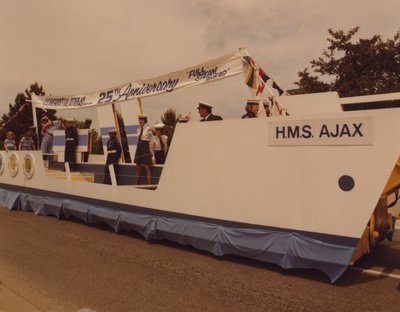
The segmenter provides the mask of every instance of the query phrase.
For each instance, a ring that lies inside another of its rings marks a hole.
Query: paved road
[[[106,311],[267,311],[400,311],[400,279],[388,277],[377,277],[349,269],[334,286],[323,274],[313,270],[284,270],[276,266],[236,257],[219,258],[168,242],[150,243],[133,234],[116,234],[104,227],[90,227],[77,222],[37,216],[27,212],[15,211],[0,208],[0,311],[76,311],[85,307],[99,312]],[[387,267],[385,272],[400,276],[400,240],[390,245],[384,244],[378,248],[379,254],[370,255],[357,264],[366,268]]]

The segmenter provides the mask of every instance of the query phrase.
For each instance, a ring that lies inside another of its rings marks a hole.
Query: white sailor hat
[[[260,101],[259,99],[248,99],[247,102],[248,105],[259,105]]]
[[[204,108],[213,108],[213,106],[208,103],[203,101],[199,101],[197,109]]]
[[[72,123],[74,120],[74,118],[70,117],[68,117],[64,119],[65,122]]]
[[[108,131],[108,133],[116,133],[116,129],[114,128],[109,128]]]
[[[161,129],[165,127],[165,124],[163,123],[158,123],[154,125],[154,128],[157,129]]]
[[[148,115],[146,114],[138,114],[138,119],[147,119]]]
[[[45,116],[41,118],[41,122],[46,121],[47,121],[50,119],[46,116]]]

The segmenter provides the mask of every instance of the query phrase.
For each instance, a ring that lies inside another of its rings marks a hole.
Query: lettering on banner
[[[136,97],[145,96],[161,92],[172,92],[179,82],[179,78],[173,79],[169,78],[168,80],[151,83],[146,83],[138,87],[134,87],[131,83],[123,89],[122,88],[111,90],[107,92],[102,92],[99,99],[98,104],[114,101],[128,100],[128,99]],[[107,93],[110,92],[110,94]]]
[[[70,97],[52,98],[46,98],[43,103],[44,106],[53,107],[79,107],[83,107],[91,104],[91,102],[86,102],[86,98],[87,97],[84,96],[80,97],[74,97],[68,98]]]
[[[207,81],[218,78],[223,77],[227,74],[227,69],[220,71],[218,71],[218,67],[217,66],[213,68],[205,71],[204,67],[194,69],[188,72],[187,71],[188,77],[188,79],[194,78],[195,82],[196,81],[204,80]]]

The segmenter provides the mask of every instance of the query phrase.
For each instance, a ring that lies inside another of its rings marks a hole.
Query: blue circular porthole
[[[340,189],[347,192],[347,191],[351,191],[354,187],[355,186],[355,182],[353,178],[351,176],[347,175],[344,175],[340,177],[338,181],[338,186],[339,184]]]

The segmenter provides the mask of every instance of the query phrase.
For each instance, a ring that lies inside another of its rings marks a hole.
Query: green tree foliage
[[[90,128],[91,136],[91,147],[90,154],[103,154],[103,149],[101,137],[100,137],[98,132],[94,128]],[[87,127],[85,121],[81,121],[75,120],[74,122],[74,126],[78,129],[87,129]]]
[[[177,115],[176,110],[172,108],[168,108],[163,114],[163,116],[161,116],[161,120],[165,125],[166,126],[175,127],[177,122]]]
[[[25,92],[18,93],[13,104],[9,103],[9,111],[7,114],[3,114],[1,120],[0,141],[3,148],[3,142],[8,131],[13,131],[15,135],[15,138],[18,142],[28,127],[33,125],[33,119],[32,106],[31,102],[26,100],[31,100],[31,93],[35,93],[37,95],[45,95],[45,92],[42,86],[36,82],[30,85],[29,90],[25,88]],[[38,108],[37,112],[37,116],[39,120],[45,114],[49,117],[55,119],[56,110],[49,110],[45,112]]]
[[[116,114],[117,116],[118,126],[120,133],[121,146],[125,162],[127,163],[131,163],[132,161],[130,156],[129,149],[126,132],[124,123],[123,118],[120,112],[117,111]]]
[[[308,68],[305,68],[302,72],[298,72],[298,75],[300,78],[299,82],[294,82],[301,88],[298,90],[292,90],[295,92],[291,92],[291,94],[296,93],[314,93],[330,91],[332,87],[328,84],[321,81],[319,81],[319,77],[314,75],[313,77]]]
[[[92,129],[92,141],[91,154],[103,154],[103,148],[101,136],[99,134],[95,129]]]
[[[161,122],[165,124],[164,132],[168,137],[168,145],[172,144],[171,143],[175,128],[178,121],[178,117],[175,109],[171,108],[168,108],[161,117]]]
[[[300,80],[294,83],[300,87],[297,93],[311,93],[329,91],[337,91],[341,97],[353,96],[394,92],[400,91],[400,31],[391,39],[384,41],[381,36],[375,35],[368,39],[359,39],[357,42],[354,37],[360,28],[356,27],[346,33],[342,30],[334,31],[331,29],[328,30],[330,38],[328,38],[329,46],[323,52],[322,56],[317,59],[310,62],[313,72],[311,73],[308,68],[298,73]]]

